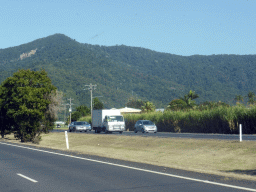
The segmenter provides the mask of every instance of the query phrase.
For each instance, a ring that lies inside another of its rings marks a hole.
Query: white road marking
[[[35,183],[37,182],[39,182],[26,176],[22,174],[18,173],[16,174],[30,181]]]
[[[0,144],[23,148],[46,153],[58,155],[68,157],[84,160],[94,162],[111,165],[125,168],[142,171],[146,172],[153,173],[161,175],[182,179],[193,181],[210,184],[220,186],[226,187],[243,190],[251,191],[256,192],[256,189],[249,188],[232,185],[220,183],[214,182],[211,181],[198,179],[187,177],[171,174],[148,170],[146,169],[142,169],[134,167],[127,166],[118,164],[101,161],[87,158],[83,158],[81,157],[64,154],[47,151],[33,148],[16,145],[5,143],[0,142]]]

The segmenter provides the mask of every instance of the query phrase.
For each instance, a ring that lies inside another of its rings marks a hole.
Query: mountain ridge
[[[45,69],[55,86],[66,94],[66,97],[72,97],[77,101],[77,105],[85,104],[89,107],[90,99],[89,91],[85,91],[84,85],[92,84],[97,84],[97,89],[92,93],[96,96],[104,96],[100,98],[106,107],[123,107],[130,97],[136,97],[143,100],[148,100],[154,102],[157,107],[166,107],[171,100],[181,97],[190,90],[196,91],[200,97],[197,102],[212,101],[221,101],[233,104],[235,95],[245,95],[249,91],[255,91],[256,55],[216,55],[206,56],[200,55],[186,56],[182,56],[166,53],[161,53],[148,49],[123,45],[113,46],[103,46],[80,43],[62,34],[55,34],[47,37],[38,39],[29,43],[14,47],[4,49],[0,49],[0,82],[17,70],[22,68],[36,70]],[[37,51],[36,52],[21,60],[21,55],[30,53],[32,49]]]

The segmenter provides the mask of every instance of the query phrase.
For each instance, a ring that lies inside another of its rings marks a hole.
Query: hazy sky
[[[11,47],[30,42],[37,39],[58,33],[64,34],[81,43],[85,43],[103,45],[109,46],[114,45],[123,45],[147,48],[152,50],[186,56],[197,54],[203,55],[220,54],[256,54],[256,0],[0,0],[0,49]]]

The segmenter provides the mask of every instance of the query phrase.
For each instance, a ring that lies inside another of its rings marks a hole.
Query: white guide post
[[[239,124],[239,128],[240,138],[240,142],[242,142],[242,124]]]
[[[68,135],[66,130],[65,132],[66,144],[68,150],[69,148]]]

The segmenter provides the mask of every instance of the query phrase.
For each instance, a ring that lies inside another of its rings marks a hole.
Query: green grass
[[[90,123],[91,125],[91,116],[87,116],[79,118],[79,121],[86,121]]]

